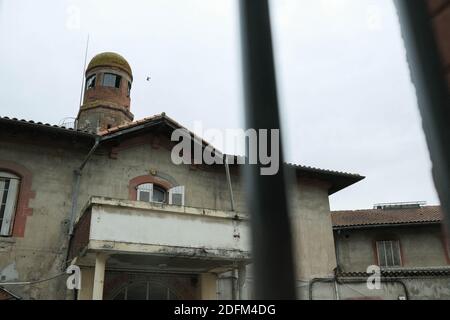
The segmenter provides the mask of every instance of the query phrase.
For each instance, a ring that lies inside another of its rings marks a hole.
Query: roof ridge
[[[358,209],[338,210],[332,210],[331,212],[332,214],[341,213],[345,213],[366,212],[398,212],[408,210],[417,210],[433,208],[439,208],[442,206],[438,205],[425,205],[417,208],[413,207],[409,208],[400,208],[380,209],[373,208],[363,209]]]
[[[417,208],[403,208],[387,210],[377,209],[352,210],[340,211],[332,211],[331,216],[333,227],[348,227],[365,226],[388,225],[411,224],[415,224],[439,222],[443,220],[443,213],[440,206],[434,205]]]

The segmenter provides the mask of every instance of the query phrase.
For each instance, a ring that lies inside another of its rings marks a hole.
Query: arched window
[[[143,281],[145,282],[140,282],[131,284],[121,290],[112,300],[178,300],[177,296],[167,287],[160,284],[148,281]]]
[[[17,176],[8,172],[0,171],[0,236],[10,236],[12,231],[12,225],[13,227],[15,213],[18,194],[19,190],[20,178]]]
[[[167,194],[166,190],[158,186],[151,183],[145,183],[147,184],[142,184],[137,187],[137,200],[140,201],[148,202],[165,203],[167,202]]]

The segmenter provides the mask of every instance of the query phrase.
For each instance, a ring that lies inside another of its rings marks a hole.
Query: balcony
[[[92,197],[83,209],[81,217],[77,221],[70,247],[70,259],[79,265],[88,266],[95,266],[95,255],[100,252],[108,254],[108,267],[115,269],[131,269],[179,272],[210,272],[214,270],[228,270],[237,263],[250,262],[249,225],[247,216],[239,213],[154,203],[141,202],[98,197]]]

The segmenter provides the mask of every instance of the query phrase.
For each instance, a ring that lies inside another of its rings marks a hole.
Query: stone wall
[[[337,246],[340,267],[343,272],[365,272],[370,265],[378,265],[375,242],[383,240],[399,240],[402,259],[402,266],[406,268],[442,267],[450,264],[443,234],[440,225],[431,225],[427,226],[418,226],[402,227],[380,228],[335,231],[335,235]]]

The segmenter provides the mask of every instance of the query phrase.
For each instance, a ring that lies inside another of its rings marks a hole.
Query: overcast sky
[[[80,88],[87,34],[91,34],[88,59],[102,51],[115,51],[126,57],[132,67],[134,76],[131,109],[137,119],[163,112],[192,130],[196,121],[201,121],[205,128],[238,128],[243,126],[243,113],[237,0],[0,0],[0,115],[58,124],[64,117],[75,117],[79,107]],[[391,0],[271,0],[275,49],[286,156],[289,162],[365,175],[365,180],[331,197],[331,209],[371,208],[374,203],[424,200],[431,204],[438,203],[430,172],[431,166],[417,108],[414,88],[411,82],[396,14]]]

